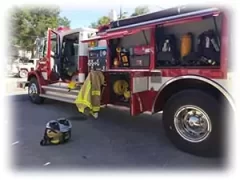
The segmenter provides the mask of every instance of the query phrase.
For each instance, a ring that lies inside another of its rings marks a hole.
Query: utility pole
[[[122,6],[120,4],[120,8],[119,19],[122,19]]]

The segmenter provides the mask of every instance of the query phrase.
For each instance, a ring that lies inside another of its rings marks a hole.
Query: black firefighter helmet
[[[46,126],[43,139],[41,140],[40,145],[44,145],[55,144],[59,144],[67,142],[71,137],[71,132],[72,126],[70,121],[65,118],[60,118],[56,120],[52,120],[47,123]]]

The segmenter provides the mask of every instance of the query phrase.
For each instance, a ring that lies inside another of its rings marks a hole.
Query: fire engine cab
[[[65,29],[59,29],[55,31],[49,29],[37,70],[28,73],[28,82],[20,84],[28,87],[29,97],[32,102],[38,104],[43,103],[44,98],[48,98],[71,103],[76,99],[79,89],[68,91],[67,86],[68,82],[74,80],[80,83],[84,83],[89,71],[94,70],[103,71],[107,84],[102,93],[101,104],[114,104],[129,107],[132,116],[145,112],[157,113],[163,111],[162,119],[166,134],[176,147],[186,152],[203,156],[214,156],[220,154],[226,134],[225,130],[230,120],[226,115],[227,111],[234,112],[235,108],[231,94],[230,66],[230,60],[227,53],[228,43],[227,29],[228,25],[228,16],[224,10],[217,8],[203,8],[177,7],[130,18],[113,21],[108,25],[98,29],[80,28],[75,30]]]

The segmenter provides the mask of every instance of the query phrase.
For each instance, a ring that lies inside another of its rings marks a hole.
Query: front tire
[[[20,78],[26,78],[28,74],[28,71],[23,69],[24,70],[20,70],[19,75]]]
[[[179,149],[185,152],[199,156],[203,156],[208,157],[218,156],[222,153],[222,149],[221,145],[223,140],[220,136],[222,120],[221,117],[224,117],[220,114],[221,112],[221,107],[218,101],[212,96],[202,91],[198,90],[184,90],[174,95],[169,99],[164,107],[163,114],[163,124],[167,135],[171,142]]]
[[[32,79],[31,77],[28,87],[28,95],[31,102],[35,104],[42,104],[44,102],[44,98],[40,97],[40,88],[37,80],[34,76]]]

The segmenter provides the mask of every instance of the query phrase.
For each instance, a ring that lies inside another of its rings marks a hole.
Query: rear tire
[[[183,151],[194,155],[208,157],[213,157],[220,156],[222,152],[222,144],[223,138],[221,138],[221,126],[222,122],[221,107],[219,102],[212,96],[202,91],[198,90],[184,90],[172,96],[167,102],[164,107],[163,112],[163,122],[164,128],[168,137],[173,144],[179,149]]]
[[[36,78],[34,76],[32,79],[31,77],[28,87],[28,95],[31,102],[35,104],[42,104],[44,102],[44,98],[42,97],[40,97],[40,90],[38,82]]]

